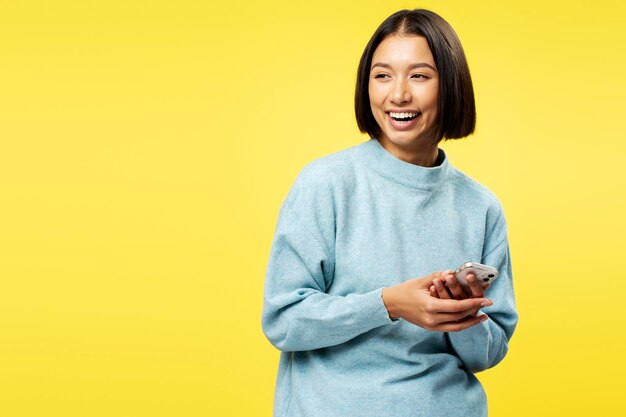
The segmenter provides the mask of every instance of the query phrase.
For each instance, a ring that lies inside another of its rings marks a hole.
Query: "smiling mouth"
[[[394,120],[400,122],[407,122],[412,120],[418,117],[421,113],[404,113],[388,112],[389,116]]]

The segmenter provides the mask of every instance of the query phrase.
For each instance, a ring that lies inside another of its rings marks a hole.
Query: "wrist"
[[[393,287],[384,287],[382,291],[381,297],[384,305],[388,312],[390,320],[396,320],[401,317],[399,313],[397,308],[397,304],[395,295],[395,291]]]

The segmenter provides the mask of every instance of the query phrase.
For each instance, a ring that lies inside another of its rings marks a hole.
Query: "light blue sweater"
[[[439,151],[444,160],[438,167],[426,168],[401,161],[385,150],[375,139],[313,161],[302,170],[281,207],[267,269],[262,324],[265,335],[281,353],[275,394],[274,417],[348,417],[487,416],[486,394],[474,374],[493,366],[503,359],[517,322],[506,222],[499,200],[487,189],[452,166],[443,150]],[[449,333],[429,331],[403,320],[391,321],[381,298],[382,288],[437,271],[456,268],[466,261],[477,261],[498,268],[500,275],[486,293],[495,304],[483,309],[490,319],[461,332]]]

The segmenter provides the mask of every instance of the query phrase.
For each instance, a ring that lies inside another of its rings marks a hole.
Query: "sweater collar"
[[[439,186],[449,174],[451,169],[447,156],[443,150],[439,147],[439,159],[443,158],[443,162],[439,166],[431,167],[424,167],[406,162],[399,159],[387,151],[379,142],[376,138],[372,138],[360,146],[363,155],[367,165],[380,174],[394,181],[412,188],[423,190],[433,190]]]

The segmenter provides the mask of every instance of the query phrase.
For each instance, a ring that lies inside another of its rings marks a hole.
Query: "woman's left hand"
[[[489,285],[483,286],[476,278],[474,274],[468,274],[466,278],[469,286],[468,290],[464,289],[458,282],[455,277],[453,272],[448,270],[443,273],[441,278],[435,278],[433,281],[433,285],[430,286],[430,292],[431,296],[442,299],[455,299],[460,300],[468,298],[482,298],[485,296],[485,292],[489,287]]]

